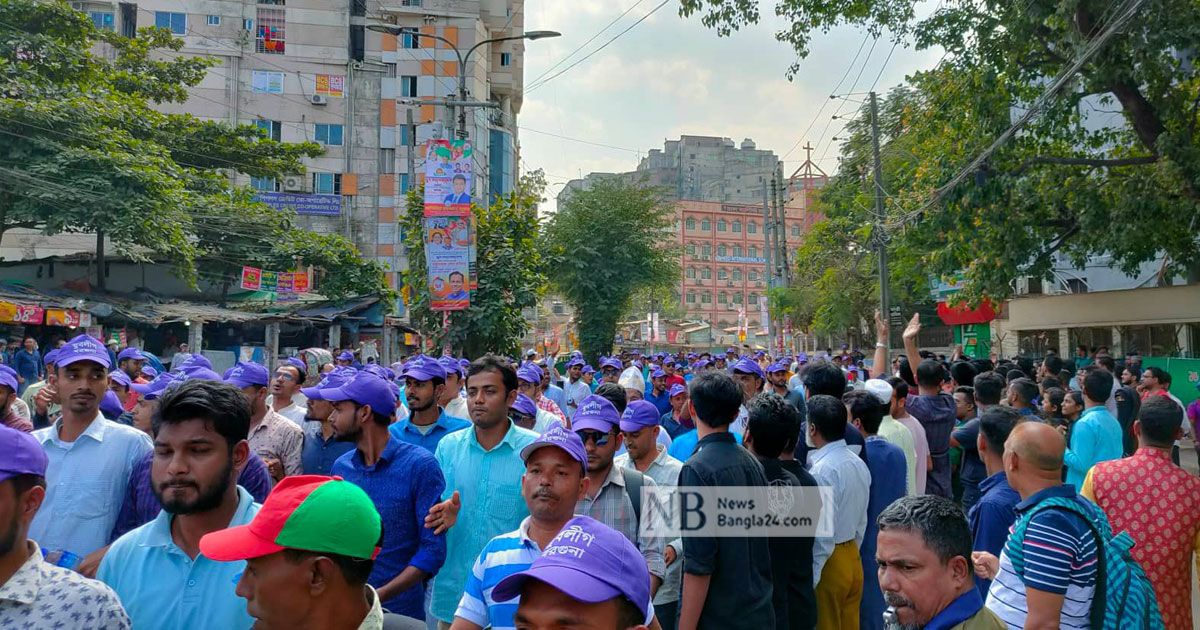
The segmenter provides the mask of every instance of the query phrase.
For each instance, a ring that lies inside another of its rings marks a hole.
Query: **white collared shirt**
[[[819,581],[824,564],[832,552],[834,545],[853,540],[857,545],[861,545],[867,524],[867,513],[871,479],[868,467],[858,456],[848,449],[845,440],[840,439],[826,444],[818,449],[811,451],[808,456],[809,470],[819,484],[831,488],[833,500],[833,537],[816,537],[813,550],[814,582]]]

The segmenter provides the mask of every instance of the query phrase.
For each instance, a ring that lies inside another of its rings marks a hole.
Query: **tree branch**
[[[1026,159],[1015,169],[1006,174],[1016,177],[1036,164],[1048,164],[1099,167],[1104,168],[1150,164],[1158,161],[1159,157],[1155,155],[1112,159],[1069,157],[1039,156]]]

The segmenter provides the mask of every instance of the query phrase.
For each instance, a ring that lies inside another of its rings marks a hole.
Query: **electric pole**
[[[878,252],[881,315],[889,322],[891,318],[887,245],[887,237],[885,223],[884,193],[879,141],[879,125],[876,93],[872,91],[869,95],[873,157],[873,168],[875,215],[875,232],[873,240]],[[891,334],[887,342],[891,346]]]
[[[765,269],[767,291],[768,295],[771,288],[775,286],[774,278],[773,255],[771,237],[771,209],[769,195],[768,184],[764,181],[763,198],[763,210],[764,222],[763,226]],[[775,344],[776,329],[772,324],[768,316],[767,327],[773,348]],[[769,185],[773,187],[773,177]]]

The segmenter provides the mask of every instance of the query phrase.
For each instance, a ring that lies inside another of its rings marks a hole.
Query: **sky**
[[[788,175],[805,161],[804,143],[812,142],[814,161],[830,175],[836,170],[837,146],[833,140],[845,122],[830,117],[853,112],[859,104],[829,97],[837,83],[845,77],[838,93],[877,91],[902,83],[907,74],[934,66],[943,55],[940,49],[917,51],[884,37],[874,42],[860,29],[845,27],[816,35],[794,81],[787,81],[786,70],[796,57],[790,47],[773,39],[781,23],[773,15],[774,0],[762,2],[764,22],[721,39],[697,17],[680,18],[677,0],[670,0],[661,9],[584,61],[538,88],[534,81],[630,7],[631,12],[551,72],[556,73],[596,49],[656,7],[661,0],[525,0],[525,30],[555,30],[563,36],[525,43],[525,98],[518,120],[522,171],[543,168],[550,183],[542,212],[554,212],[554,198],[566,181],[595,171],[614,172],[634,170],[647,151],[683,134],[729,137],[739,144],[746,137],[784,157]],[[933,6],[927,2],[918,12],[929,12]]]

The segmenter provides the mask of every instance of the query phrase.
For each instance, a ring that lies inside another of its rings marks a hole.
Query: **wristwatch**
[[[885,348],[889,347],[885,343],[877,341],[875,345],[878,348]]]

